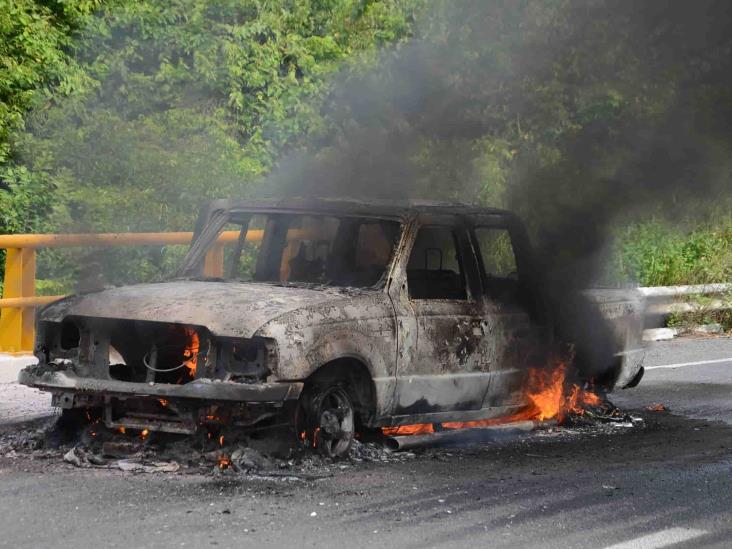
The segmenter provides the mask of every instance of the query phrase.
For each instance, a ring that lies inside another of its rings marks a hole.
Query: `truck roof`
[[[224,199],[211,201],[205,207],[210,211],[218,209],[249,211],[256,210],[268,211],[277,210],[319,212],[339,214],[392,217],[402,218],[421,213],[457,215],[497,214],[514,217],[512,213],[506,210],[478,206],[455,202],[445,202],[426,200],[398,200],[341,198],[337,199],[321,198],[284,198],[280,199]]]

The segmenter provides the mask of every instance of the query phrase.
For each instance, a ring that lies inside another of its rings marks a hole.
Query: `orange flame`
[[[218,467],[223,470],[229,468],[232,464],[231,460],[228,455],[222,454],[218,459]]]
[[[567,364],[560,361],[554,369],[531,369],[528,376],[525,391],[529,405],[526,409],[511,416],[490,419],[461,422],[446,422],[441,424],[442,429],[456,429],[484,427],[520,421],[531,420],[545,421],[555,419],[561,423],[569,413],[582,415],[587,407],[597,406],[602,403],[601,397],[574,384],[568,387],[566,382]],[[416,424],[382,428],[382,433],[386,436],[401,436],[423,434],[430,434],[435,432],[433,424]]]
[[[188,368],[191,378],[195,377],[197,366],[197,362],[200,345],[198,335],[196,331],[192,329],[186,329],[185,332],[189,339],[188,344],[184,350],[183,355],[185,366]]]
[[[404,436],[409,435],[430,434],[434,433],[434,425],[430,423],[424,424],[416,424],[393,427],[386,427],[382,428],[382,433],[387,436]]]

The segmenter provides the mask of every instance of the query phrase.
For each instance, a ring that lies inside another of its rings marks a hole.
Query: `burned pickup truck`
[[[166,282],[126,286],[65,298],[46,307],[39,315],[35,351],[40,363],[21,372],[20,382],[52,393],[54,405],[67,409],[95,409],[108,427],[192,434],[214,422],[249,430],[290,423],[297,436],[314,441],[327,455],[336,456],[347,451],[357,430],[421,423],[480,420],[510,416],[526,406],[524,386],[528,368],[542,365],[560,337],[546,305],[524,227],[514,215],[505,211],[437,203],[392,203],[318,200],[257,202],[224,200],[211,202],[200,214],[191,246],[175,279]],[[641,305],[631,294],[604,292],[593,299],[611,312],[605,316],[614,338],[614,352],[607,356],[606,388],[631,386],[642,376]],[[222,266],[215,277],[204,274],[214,251]]]

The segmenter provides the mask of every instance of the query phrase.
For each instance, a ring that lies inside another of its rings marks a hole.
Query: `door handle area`
[[[473,335],[477,336],[484,335],[490,332],[490,326],[488,322],[484,319],[480,318],[481,319],[471,319],[471,326],[473,330]]]

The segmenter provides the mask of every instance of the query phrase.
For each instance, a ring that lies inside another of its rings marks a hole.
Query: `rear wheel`
[[[355,413],[353,404],[348,392],[343,386],[336,384],[323,387],[313,386],[307,389],[302,395],[297,419],[299,436],[303,442],[328,457],[340,457],[346,454],[352,445],[355,433]]]

